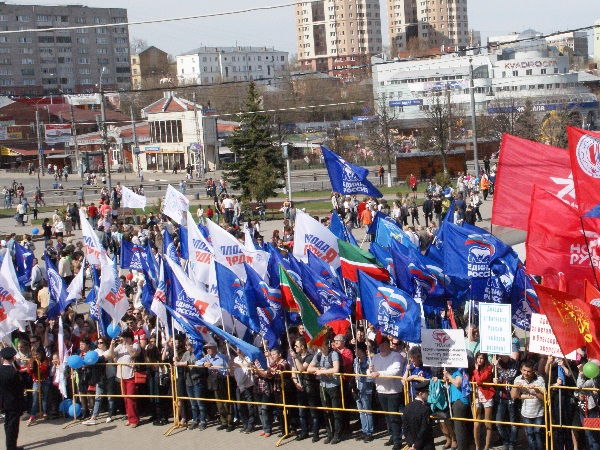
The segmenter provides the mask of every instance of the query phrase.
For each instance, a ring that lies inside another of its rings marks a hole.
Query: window
[[[91,74],[91,69],[87,68],[83,68],[79,70],[79,73],[83,75],[87,75]]]
[[[5,22],[9,20],[8,17],[9,16],[4,15],[0,15],[0,22]]]
[[[17,15],[16,20],[18,22],[29,22],[30,20],[30,16],[26,15]]]
[[[518,70],[513,70],[512,72],[512,76],[518,76]]]
[[[106,38],[97,38],[96,40],[96,44],[100,45],[104,45],[108,44],[108,39]]]
[[[12,64],[12,60],[9,58],[0,58],[0,65],[10,65]]]
[[[12,69],[0,69],[0,76],[5,76],[12,75]]]
[[[86,48],[79,48],[77,51],[78,54],[88,54],[88,49]]]
[[[71,37],[65,37],[60,36],[56,37],[56,43],[71,43]]]
[[[60,16],[55,16],[55,21],[63,23],[65,23],[69,22],[69,16],[62,15]]]
[[[32,43],[33,41],[33,39],[29,37],[19,37],[18,40],[19,43]],[[51,37],[52,41],[49,42],[53,42],[53,37],[52,39]]]
[[[90,64],[90,59],[88,58],[79,58],[78,61],[79,64]]]
[[[41,22],[51,22],[52,20],[52,16],[46,15],[36,15],[36,21]]]
[[[99,64],[109,64],[109,58],[99,58],[97,59],[98,63]]]
[[[3,79],[1,80],[0,81],[0,86],[13,86],[14,84],[14,80],[12,79],[5,80]]]
[[[77,34],[86,34],[88,33],[88,29],[87,29],[79,28],[81,29],[76,29],[75,32]]]
[[[35,60],[31,58],[25,58],[21,59],[21,64],[25,65],[30,64],[35,64]]]
[[[72,63],[72,58],[68,57],[59,57],[58,59],[58,63],[61,64],[68,64]]]
[[[81,37],[82,38],[76,38],[76,43],[79,44],[88,44],[90,39]]]
[[[84,17],[79,17],[75,18],[75,23],[80,24],[86,24],[87,22],[86,18]]]
[[[36,84],[36,80],[34,79],[23,79],[23,83],[22,84],[26,86],[35,86]]]
[[[80,80],[80,84],[85,85],[91,85],[93,84],[93,80],[89,78],[84,78]]]
[[[546,74],[547,73],[547,69],[543,68],[545,69],[541,69],[541,74]]]
[[[94,18],[94,23],[97,24],[106,24],[106,18]]]
[[[0,39],[0,43],[7,43],[9,42],[8,37],[5,36],[1,36]]]
[[[107,29],[105,28],[96,28],[95,31],[96,34],[105,34],[107,33]]]
[[[38,42],[41,43],[54,43],[54,37],[52,36],[38,36]]]
[[[127,39],[125,38],[114,38],[115,44],[127,44]]]
[[[532,75],[532,69],[527,69],[526,71],[526,75]]]
[[[123,53],[127,54],[128,52],[128,48],[124,47],[126,48],[121,48],[117,47],[119,48],[115,48],[115,53]]]

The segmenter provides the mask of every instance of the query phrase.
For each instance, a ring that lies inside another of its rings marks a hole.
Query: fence
[[[220,394],[210,397],[191,397],[179,394],[177,387],[177,369],[168,363],[108,363],[97,365],[134,366],[160,366],[169,374],[171,394],[157,395],[137,394],[133,395],[117,394],[89,394],[77,392],[74,375],[71,379],[74,404],[77,398],[87,397],[92,398],[106,397],[121,398],[159,398],[171,400],[174,419],[173,425],[166,430],[163,435],[168,436],[183,425],[179,422],[179,402],[184,401],[195,401],[277,408],[281,409],[283,422],[282,427],[283,436],[277,441],[276,447],[291,436],[288,421],[288,411],[304,409],[312,409],[321,411],[399,415],[404,415],[401,410],[392,412],[373,409],[362,409],[354,408],[347,404],[348,388],[360,377],[368,377],[368,375],[347,373],[333,375],[340,378],[341,408],[322,406],[307,406],[286,402],[286,379],[298,374],[308,375],[307,373],[292,370],[272,373],[274,379],[278,377],[281,391],[281,401],[249,401],[233,398],[233,376],[218,375],[225,381],[225,389],[219,390]],[[562,386],[551,386],[543,392],[544,414],[542,424],[478,419],[476,411],[478,401],[477,394],[477,384],[472,382],[471,417],[457,417],[452,415],[451,404],[449,415],[445,417],[433,416],[434,420],[457,422],[484,423],[508,426],[539,428],[543,430],[546,448],[554,448],[555,431],[560,429],[579,430],[592,430],[600,432],[599,428],[571,425],[563,423],[562,416],[557,424],[553,419],[552,391],[558,391],[557,395],[565,395],[573,397],[575,392],[598,392],[597,388],[581,388]],[[408,404],[412,400],[410,384],[424,379],[405,380],[402,376],[380,376],[380,378],[401,380],[403,388],[404,404]],[[519,387],[513,384],[481,383],[480,387],[485,386],[505,389]],[[211,366],[208,370],[224,370],[229,372],[232,368]],[[73,416],[73,421],[65,425],[65,429],[80,422]],[[201,367],[187,366],[188,370],[195,370]],[[40,394],[39,389],[33,392]]]

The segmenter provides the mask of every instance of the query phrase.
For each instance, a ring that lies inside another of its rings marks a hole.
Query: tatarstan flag
[[[585,346],[589,358],[600,358],[600,344],[596,326],[600,316],[597,309],[586,303],[579,298],[570,294],[538,285],[534,285],[542,311],[547,317],[561,350],[565,355],[578,348]]]
[[[338,239],[339,253],[342,271],[342,276],[354,282],[358,282],[358,276],[357,271],[359,270],[378,280],[387,281],[390,279],[390,274],[379,262],[372,254],[364,250],[359,247]]]
[[[318,324],[318,319],[320,314],[317,309],[307,297],[290,274],[279,263],[279,270],[280,284],[282,292],[282,296],[286,298],[293,298],[297,304],[305,330],[308,335],[311,344],[319,345],[326,332],[326,328]]]

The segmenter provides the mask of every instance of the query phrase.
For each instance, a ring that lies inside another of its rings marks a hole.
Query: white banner
[[[0,284],[0,289],[3,294],[1,298],[3,302],[10,301],[13,308],[8,317],[24,332],[27,325],[26,321],[33,321],[37,319],[37,305],[26,300],[21,293],[16,272],[11,257],[5,257],[2,262],[0,273],[2,276],[2,281]]]
[[[248,263],[263,279],[267,271],[269,255],[270,254],[261,250],[249,249],[238,241],[235,237],[210,220],[207,220],[207,224],[210,234],[214,251],[215,260],[231,270],[243,281],[247,280],[244,266],[244,262]]]
[[[67,288],[68,295],[66,300],[67,304],[70,300],[77,300],[81,298],[81,294],[84,286],[84,278],[85,270],[80,270],[79,272],[73,279]],[[81,267],[85,267],[85,259],[81,266]]]
[[[339,251],[337,237],[326,227],[306,213],[298,209],[296,211],[293,255],[304,262],[308,262],[307,254],[307,250],[311,250],[314,254],[337,270],[340,266]]]
[[[421,329],[421,336],[422,339],[421,348],[424,366],[435,367],[468,368],[468,364],[464,333],[462,329]]]
[[[169,185],[163,201],[162,212],[179,224],[183,223],[185,215],[184,212],[189,210],[189,200],[182,194],[170,185]]]
[[[101,97],[99,93],[94,94],[90,94],[68,95],[65,96],[68,104],[76,106],[85,105],[92,105],[101,103]]]
[[[205,284],[209,284],[210,280],[210,271],[212,264],[214,250],[212,246],[204,237],[198,228],[191,214],[187,210],[188,247],[189,257],[189,262],[191,265],[195,279]]]
[[[128,298],[125,294],[118,272],[112,261],[106,259],[104,263],[101,267],[101,271],[100,284],[98,294],[98,306],[106,311],[110,315],[114,322],[119,322],[126,313],[129,306]]]
[[[88,262],[93,265],[103,266],[104,261],[106,257],[106,251],[102,246],[97,235],[82,211],[80,210],[79,212],[82,230],[84,245]]]
[[[481,352],[492,354],[505,355],[510,355],[512,352],[512,335],[511,312],[511,305],[505,304],[485,303],[481,302],[479,305],[479,323]]]
[[[146,196],[137,194],[127,187],[123,186],[122,189],[122,208],[138,208],[145,209],[147,202]]]
[[[528,352],[553,356],[561,358],[565,357],[561,351],[550,324],[545,315],[541,314],[533,313],[531,317],[530,338]],[[576,359],[576,350],[566,355],[566,358],[572,360]]]

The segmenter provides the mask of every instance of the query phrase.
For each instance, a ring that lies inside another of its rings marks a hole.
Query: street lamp
[[[473,144],[474,158],[475,176],[478,177],[479,175],[478,148],[477,143],[476,114],[475,113],[475,97],[474,80],[473,71],[472,58],[469,58],[470,89],[470,100],[471,114],[472,128]]]

